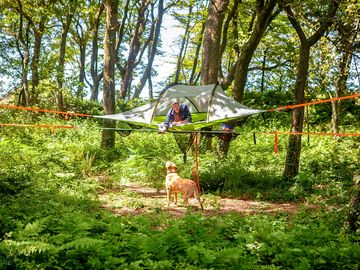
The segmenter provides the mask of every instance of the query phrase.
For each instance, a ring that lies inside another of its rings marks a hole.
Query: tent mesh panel
[[[126,137],[130,135],[131,131],[131,130],[122,131],[116,130],[117,133],[122,137]]]
[[[196,136],[196,133],[185,134],[177,133],[173,133],[174,138],[178,145],[184,156],[183,157],[184,163],[186,163],[187,155],[187,153],[193,144]]]

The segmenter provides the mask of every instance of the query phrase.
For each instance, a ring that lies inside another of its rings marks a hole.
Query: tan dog
[[[167,194],[168,208],[171,202],[171,196],[174,192],[175,201],[174,199],[175,206],[177,203],[177,193],[182,193],[183,198],[184,202],[184,206],[188,204],[188,199],[194,197],[198,200],[201,208],[203,211],[203,207],[197,186],[195,182],[191,180],[182,178],[177,174],[177,166],[173,162],[167,161],[166,164],[167,175],[166,176],[166,190]]]

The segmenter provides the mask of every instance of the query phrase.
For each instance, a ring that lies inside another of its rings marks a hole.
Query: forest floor
[[[159,190],[139,184],[133,183],[131,184],[123,185],[113,188],[102,189],[98,191],[98,195],[101,205],[116,215],[133,215],[157,212],[166,212],[174,216],[182,217],[189,211],[196,212],[200,212],[206,215],[217,215],[232,212],[237,212],[243,214],[270,213],[284,212],[291,213],[296,213],[301,207],[305,207],[303,203],[272,203],[260,201],[246,200],[239,198],[227,198],[209,194],[202,195],[202,199],[205,210],[201,212],[197,201],[193,198],[189,200],[189,207],[184,207],[181,195],[178,198],[178,205],[171,204],[168,209],[165,190]]]

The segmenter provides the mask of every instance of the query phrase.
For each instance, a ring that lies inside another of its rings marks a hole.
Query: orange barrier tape
[[[254,133],[263,134],[285,134],[302,135],[312,135],[329,136],[353,136],[357,137],[360,136],[360,133],[338,133],[330,132],[326,133],[318,132],[282,132],[276,131],[274,132],[256,132]]]
[[[342,100],[347,99],[356,98],[360,97],[360,94],[355,94],[353,95],[340,97],[328,99],[326,100],[320,100],[312,102],[305,103],[293,105],[290,105],[277,108],[267,110],[268,112],[277,111],[288,109],[290,109],[302,107],[316,104],[325,103],[338,100]]]
[[[42,109],[30,107],[15,106],[13,105],[0,104],[0,108],[15,109],[31,111],[43,112],[59,114],[73,116],[89,117],[93,116],[89,114],[84,114],[72,112],[67,112],[52,110]]]
[[[274,154],[277,155],[278,153],[278,146],[279,142],[278,138],[278,134],[284,134],[303,135],[311,135],[330,136],[360,136],[360,134],[358,133],[337,133],[331,132],[327,133],[317,132],[284,132],[275,131],[271,132],[254,132],[253,134],[257,133],[260,134],[273,134],[274,136]]]
[[[0,123],[0,126],[4,126],[19,127],[27,127],[44,128],[54,128],[52,129],[63,128],[68,129],[73,128],[77,128],[76,126],[72,126],[60,125],[56,126],[52,125],[38,124],[39,125],[31,124],[22,124],[4,123]]]

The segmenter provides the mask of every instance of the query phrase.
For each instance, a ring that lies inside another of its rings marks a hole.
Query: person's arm
[[[173,115],[172,111],[174,110],[170,109],[167,114],[166,117],[164,124],[167,128],[168,128],[170,124],[173,120]]]
[[[187,124],[187,123],[191,123],[192,122],[192,118],[191,114],[187,105],[184,105],[183,110],[183,116],[184,120],[183,118],[182,123]]]

